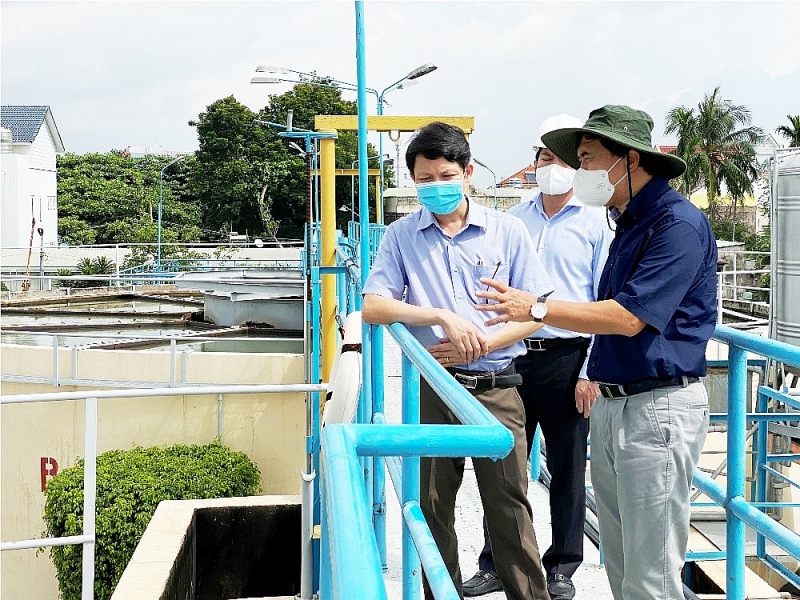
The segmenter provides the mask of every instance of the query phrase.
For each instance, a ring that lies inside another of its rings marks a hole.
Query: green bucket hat
[[[542,141],[553,153],[570,166],[576,169],[580,167],[577,151],[582,135],[589,134],[611,140],[629,148],[652,157],[651,164],[656,175],[661,175],[673,178],[680,176],[686,169],[686,163],[677,156],[660,152],[652,146],[651,133],[654,125],[650,116],[645,112],[621,105],[606,105],[591,112],[583,127],[561,128],[542,135]]]

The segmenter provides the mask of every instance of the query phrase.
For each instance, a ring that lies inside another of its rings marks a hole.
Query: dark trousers
[[[508,600],[549,600],[527,499],[527,483],[524,423],[524,410],[517,390],[512,387],[473,392],[477,399],[514,435],[515,447],[506,458],[495,461],[487,458],[473,458],[473,465],[488,527],[488,534],[497,549],[498,574]],[[456,496],[462,482],[465,458],[421,458],[421,508],[459,595],[463,598],[461,570],[459,566],[458,545],[455,529],[455,512]],[[458,423],[453,413],[422,378],[420,387],[421,423],[454,424]],[[423,577],[425,599],[433,599],[427,580]]]
[[[580,370],[585,359],[589,341],[585,343],[539,351],[531,351],[516,359],[517,372],[523,376],[523,383],[518,389],[526,411],[527,456],[530,452],[537,425],[541,427],[546,446],[547,466],[551,476],[550,491],[550,503],[552,543],[542,557],[542,563],[547,575],[558,573],[571,577],[583,561],[583,541],[586,504],[585,476],[587,452],[588,420],[576,410],[574,393]],[[485,545],[479,557],[479,569],[496,573],[491,544],[484,519]]]

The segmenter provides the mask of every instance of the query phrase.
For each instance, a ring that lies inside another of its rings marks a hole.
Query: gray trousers
[[[598,398],[591,411],[591,477],[597,504],[601,546],[604,553],[607,574],[615,600],[683,600],[681,572],[685,558],[690,520],[690,494],[692,477],[706,437],[709,420],[708,398],[702,381],[684,387],[672,387],[615,399]]]
[[[514,387],[493,389],[473,394],[514,435],[515,447],[507,457],[496,461],[486,458],[472,460],[493,550],[497,572],[508,600],[549,600],[546,584],[531,518],[531,509],[526,495],[527,491],[525,420],[524,408],[518,393]],[[421,458],[421,508],[459,594],[463,599],[462,582],[458,553],[458,542],[455,530],[455,510],[456,496],[462,482],[465,458]],[[420,387],[421,423],[458,424],[457,419],[423,378]],[[433,599],[427,581],[423,576],[423,582],[426,599]]]

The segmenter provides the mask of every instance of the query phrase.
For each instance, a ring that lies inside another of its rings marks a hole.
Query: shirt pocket
[[[498,280],[507,285],[508,285],[510,280],[509,277],[510,270],[507,264],[498,266],[495,262],[495,264],[484,264],[475,266],[475,278],[477,283],[480,278],[484,278]]]

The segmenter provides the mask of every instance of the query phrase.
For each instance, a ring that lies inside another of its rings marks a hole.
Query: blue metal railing
[[[728,413],[712,415],[712,420],[727,422],[727,483],[725,489],[706,474],[699,471],[695,472],[694,485],[726,511],[726,547],[724,553],[705,553],[701,556],[687,555],[687,561],[695,559],[725,559],[727,580],[726,597],[732,600],[743,600],[745,596],[745,527],[752,527],[756,532],[756,557],[765,563],[795,585],[800,585],[800,578],[766,550],[767,541],[776,544],[796,560],[800,558],[800,535],[769,517],[763,510],[777,505],[791,507],[789,503],[766,502],[766,473],[778,473],[769,464],[800,458],[792,454],[770,454],[767,447],[769,421],[800,421],[800,412],[767,412],[771,403],[782,403],[796,411],[800,411],[800,401],[785,389],[778,390],[764,386],[759,387],[755,413],[748,413],[749,401],[747,394],[747,352],[753,353],[792,367],[800,367],[800,347],[760,337],[725,326],[718,326],[713,338],[729,346],[728,399]],[[752,495],[756,502],[750,502],[745,498],[747,427],[748,421],[757,423],[753,446],[753,459],[755,488]]]
[[[469,456],[499,458],[506,456],[513,446],[513,436],[479,402],[452,378],[408,332],[403,325],[395,324],[387,328],[403,350],[403,424],[386,424],[382,413],[374,414],[374,424],[330,425],[323,431],[321,460],[323,517],[322,542],[325,569],[321,570],[320,589],[322,598],[386,598],[386,591],[381,575],[381,558],[371,524],[372,516],[358,457],[388,457],[389,470],[403,511],[403,597],[409,600],[420,597],[420,561],[437,598],[459,598],[419,508],[419,456]],[[424,376],[461,422],[463,426],[419,425],[419,375]],[[357,572],[351,568],[353,564],[361,565]]]

